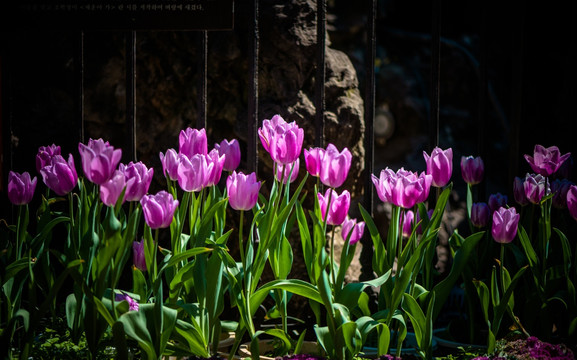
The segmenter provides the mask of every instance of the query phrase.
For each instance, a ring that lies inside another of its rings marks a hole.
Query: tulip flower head
[[[482,228],[486,227],[489,223],[490,217],[490,209],[487,203],[480,202],[478,203],[473,203],[471,209],[471,218],[470,218],[472,225],[478,228]]]
[[[567,179],[557,179],[551,182],[551,192],[553,193],[552,204],[555,207],[559,209],[567,209],[567,194],[570,186],[575,185],[574,183]]]
[[[479,183],[482,181],[484,174],[484,163],[481,157],[477,157],[469,156],[465,157],[463,156],[460,163],[462,176],[465,182],[470,185],[474,185]]]
[[[143,196],[148,192],[153,176],[153,169],[148,169],[143,162],[139,162],[135,163],[131,161],[128,165],[120,164],[119,169],[124,175],[126,184],[125,201],[140,201]]]
[[[111,178],[120,161],[122,153],[121,149],[116,149],[107,142],[105,142],[101,139],[96,140],[90,139],[87,145],[79,143],[79,148],[84,174],[87,179],[97,185],[101,185]]]
[[[60,146],[53,144],[49,146],[40,146],[36,158],[36,169],[39,173],[43,167],[51,164],[51,159],[56,155],[61,155],[61,150]]]
[[[577,219],[577,186],[575,185],[571,185],[568,190],[567,193],[567,206],[570,214],[576,221]]]
[[[40,169],[40,173],[46,186],[60,196],[66,195],[76,187],[78,180],[78,176],[75,167],[74,160],[72,154],[69,154],[68,162],[60,155],[56,155],[52,157],[49,164],[44,166]]]
[[[199,154],[206,155],[208,151],[206,132],[204,128],[199,130],[188,127],[187,129],[181,131],[179,135],[179,153],[191,159],[194,155]]]
[[[500,207],[497,211],[493,212],[493,220],[491,233],[495,241],[499,243],[508,243],[512,242],[515,237],[517,233],[518,228],[518,224],[520,216],[516,211],[514,207],[508,208]]]
[[[139,309],[139,303],[137,302],[128,295],[126,294],[116,294],[115,296],[115,300],[120,302],[121,301],[127,301],[127,302],[129,306],[129,311],[138,311]]]
[[[144,241],[134,241],[133,244],[133,262],[135,267],[141,271],[147,271],[146,260],[145,256]]]
[[[216,184],[220,181],[225,160],[225,155],[220,155],[218,149],[213,149],[205,156],[207,165],[207,171],[206,178],[204,187],[212,186]]]
[[[523,186],[524,188],[526,198],[533,204],[539,204],[542,198],[546,195],[550,193],[548,186],[547,181],[545,177],[539,174],[528,174],[527,172]]]
[[[428,198],[430,191],[430,187],[432,183],[432,176],[423,172],[419,174],[415,172],[408,171],[403,168],[399,169],[396,173],[388,168],[381,171],[379,179],[372,174],[372,181],[376,188],[379,198],[384,202],[388,202],[400,207],[407,209],[412,208],[415,204],[423,202]]]
[[[515,177],[513,185],[513,192],[514,198],[517,203],[522,206],[529,204],[529,201],[525,193],[524,182],[525,184],[525,178]]]
[[[333,144],[329,144],[323,154],[320,166],[320,172],[319,176],[322,183],[327,186],[334,188],[340,187],[345,181],[351,166],[352,156],[348,148],[344,148],[340,153]]]
[[[285,165],[277,164],[277,167],[275,177],[277,181],[282,181],[285,185],[288,179],[290,184],[297,179],[299,171],[300,164],[300,160],[298,158],[294,163]]]
[[[426,173],[432,176],[432,185],[436,187],[443,187],[449,182],[452,174],[452,159],[453,157],[452,148],[448,148],[447,150],[443,150],[438,147],[435,147],[430,156],[425,152],[423,152],[427,167],[427,171]]]
[[[207,161],[207,156],[200,154],[196,154],[189,158],[181,153],[179,156],[179,164],[177,174],[179,186],[186,192],[198,192],[207,186],[208,178],[214,168],[214,163],[208,164]]]
[[[350,205],[350,193],[345,189],[340,195],[333,189],[330,188],[326,190],[325,195],[318,193],[317,196],[321,212],[322,218],[328,225],[341,225],[344,221],[348,213]],[[328,215],[327,212],[327,206],[329,206]]]
[[[533,156],[525,154],[524,157],[534,171],[543,176],[549,176],[556,172],[566,160],[570,157],[571,153],[567,153],[562,156],[559,149],[557,146],[553,146],[546,148],[540,145],[535,145]]]
[[[312,148],[308,150],[304,150],[304,155],[306,168],[308,172],[311,176],[320,177],[320,172],[322,159],[324,155],[325,149],[317,147],[316,148]]]
[[[121,195],[126,185],[125,177],[124,173],[119,170],[116,170],[112,177],[107,181],[100,186],[100,197],[102,202],[106,205],[110,207],[115,206]],[[125,197],[121,201],[121,203],[124,203]]]
[[[508,201],[508,197],[507,196],[500,193],[490,194],[488,201],[488,205],[492,213],[493,212],[497,211],[500,207],[506,207]]]
[[[256,205],[261,185],[261,182],[257,181],[255,172],[248,175],[246,175],[241,172],[234,171],[228,176],[226,185],[227,187],[227,193],[229,197],[229,203],[232,208],[236,210],[251,210]]]
[[[298,126],[295,122],[287,123],[280,115],[276,115],[270,120],[264,120],[262,126],[258,131],[261,142],[271,157],[276,163],[285,165],[294,162],[300,156],[304,135],[304,130]]]
[[[372,181],[376,189],[378,195],[381,201],[385,203],[392,203],[392,192],[396,182],[396,173],[392,170],[387,167],[386,169],[382,170],[378,178],[373,174],[371,174]]]
[[[402,219],[402,233],[403,237],[409,238],[411,236],[413,227],[415,223],[415,215],[413,211],[411,210],[405,210]]]
[[[7,195],[11,203],[15,205],[24,205],[30,203],[33,197],[37,182],[37,178],[35,176],[32,180],[28,171],[21,174],[11,171],[9,173],[8,180]]]
[[[364,231],[365,227],[365,223],[362,221],[357,223],[357,219],[351,219],[347,216],[342,225],[342,237],[345,242],[348,238],[349,245],[354,245],[362,238]]]
[[[170,180],[174,181],[178,180],[178,168],[180,160],[179,159],[179,154],[173,149],[168,149],[164,155],[161,151],[159,155],[163,170],[163,174],[169,178]]]
[[[231,171],[236,170],[240,163],[241,159],[241,154],[239,142],[235,139],[229,141],[225,139],[219,144],[215,144],[215,148],[221,156],[224,155],[225,159],[224,163],[223,170],[227,171]]]
[[[169,227],[173,219],[174,213],[179,203],[179,201],[173,198],[171,194],[163,190],[154,195],[144,195],[140,201],[146,223],[152,229],[165,228]]]

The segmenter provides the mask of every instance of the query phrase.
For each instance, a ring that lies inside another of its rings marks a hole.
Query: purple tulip
[[[215,149],[217,149],[220,155],[224,155],[225,159],[224,163],[223,170],[227,171],[231,171],[236,170],[240,163],[241,159],[241,154],[239,142],[235,139],[229,141],[225,139],[219,144],[215,144]]]
[[[533,156],[525,154],[524,157],[534,171],[543,176],[549,176],[557,171],[564,161],[568,159],[571,154],[569,153],[561,155],[559,148],[557,146],[553,146],[546,148],[540,145],[535,145]]]
[[[11,171],[10,170],[8,178],[7,195],[11,203],[15,205],[23,205],[27,204],[32,200],[36,186],[37,182],[37,178],[35,176],[32,180],[28,171],[21,174]]]
[[[173,149],[168,149],[164,155],[161,151],[159,155],[162,164],[163,172],[164,176],[167,176],[170,180],[174,181],[178,180],[178,169],[180,161],[178,153]]]
[[[135,163],[131,161],[128,165],[120,164],[119,169],[124,175],[126,184],[125,201],[139,201],[147,193],[153,177],[153,169],[148,169],[143,162],[139,162]]]
[[[173,219],[174,213],[179,203],[179,201],[173,198],[171,194],[161,189],[156,195],[144,195],[140,202],[142,207],[145,220],[148,225],[151,229],[165,228],[169,227]]]
[[[396,173],[392,170],[387,167],[387,168],[381,171],[379,179],[373,174],[371,174],[372,181],[375,186],[378,195],[381,201],[385,203],[392,203],[392,192],[395,185],[396,179]]]
[[[40,169],[43,180],[46,186],[60,196],[66,195],[76,187],[78,180],[78,176],[75,167],[74,160],[72,154],[69,154],[68,162],[60,155],[56,155],[51,158],[51,162]]]
[[[147,271],[146,261],[145,254],[144,241],[139,242],[134,240],[133,245],[133,262],[135,267],[141,271]]]
[[[126,185],[125,177],[124,173],[119,170],[116,170],[112,177],[107,181],[100,186],[100,198],[102,202],[106,205],[111,207],[116,205]],[[120,203],[124,203],[126,198],[124,196]]]
[[[344,221],[348,213],[350,205],[350,193],[346,190],[343,191],[340,196],[334,189],[330,188],[326,190],[324,197],[321,193],[316,194],[319,202],[322,218],[328,225],[341,225]],[[326,215],[327,207],[329,200],[330,202],[330,207],[328,211],[328,215]]]
[[[232,208],[236,210],[251,210],[256,204],[258,200],[259,191],[262,183],[256,180],[256,175],[254,172],[248,175],[246,175],[241,172],[237,173],[234,171],[228,176],[226,185],[227,187],[227,193],[229,197],[229,203]]]
[[[101,185],[107,181],[112,176],[120,161],[122,153],[121,149],[115,149],[107,142],[105,142],[101,139],[96,140],[90,139],[88,145],[79,143],[79,150],[81,158],[83,171],[88,180],[98,185]]]
[[[196,154],[189,158],[186,156],[181,154],[179,157],[178,176],[178,182],[180,187],[187,192],[197,192],[203,189],[207,184],[207,180],[210,173],[214,167],[213,163],[211,167],[207,162],[207,156],[200,154]]]
[[[576,185],[568,179],[555,179],[551,184],[551,192],[553,193],[552,204],[555,207],[561,209],[567,209],[567,193],[571,185]]]
[[[207,170],[208,172],[206,177],[206,181],[204,187],[212,186],[218,183],[221,177],[223,168],[225,161],[225,155],[220,155],[218,149],[212,149],[210,153],[205,156],[207,165]]]
[[[179,153],[184,155],[189,158],[192,158],[194,155],[199,154],[206,155],[208,151],[206,132],[204,128],[200,130],[189,128],[185,130],[181,130],[179,137]]]
[[[577,220],[577,186],[575,185],[571,185],[568,190],[567,193],[567,206],[571,216],[576,220]]]
[[[529,204],[529,201],[526,196],[524,186],[525,178],[515,177],[513,185],[513,192],[514,198],[517,203],[522,206]],[[494,206],[498,207],[497,205]]]
[[[407,238],[411,236],[413,226],[414,226],[415,219],[415,215],[413,211],[411,210],[405,210],[402,219],[402,235]]]
[[[322,158],[323,158],[325,150],[321,148],[315,147],[317,148],[312,148],[308,150],[304,150],[304,155],[306,168],[308,172],[311,176],[319,177],[320,175]]]
[[[492,213],[496,211],[501,207],[505,207],[506,206],[508,201],[508,197],[506,195],[502,195],[501,193],[490,194],[488,201],[488,205]]]
[[[299,171],[300,164],[300,160],[298,158],[294,163],[285,165],[277,164],[277,168],[276,172],[275,177],[277,181],[281,181],[285,184],[287,183],[287,179],[289,180],[289,184],[293,182],[297,179]],[[289,178],[290,175],[290,179],[287,178]],[[292,170],[292,175],[291,173]]]
[[[357,219],[351,219],[347,216],[345,220],[342,225],[342,234],[343,240],[349,240],[349,245],[355,245],[362,237],[364,232],[365,224],[363,221],[357,223]]]
[[[548,186],[547,181],[545,177],[539,174],[528,174],[527,172],[523,186],[524,188],[526,198],[533,204],[539,204],[542,198],[550,192]]]
[[[415,172],[408,171],[403,168],[399,169],[396,173],[387,168],[381,171],[380,178],[372,175],[372,180],[376,188],[379,198],[384,202],[388,202],[400,207],[407,209],[412,208],[415,204],[423,202],[428,198],[432,181],[432,176],[424,173],[419,174]]]
[[[295,161],[300,156],[304,135],[304,130],[298,126],[295,122],[287,123],[279,115],[275,115],[272,120],[264,120],[263,125],[258,131],[263,146],[269,153],[272,159],[277,163],[286,165]]]
[[[129,311],[138,311],[139,309],[139,303],[137,302],[128,295],[126,294],[116,294],[115,296],[115,300],[120,302],[121,301],[127,301],[127,302],[129,305]]]
[[[321,160],[320,169],[320,180],[325,185],[334,188],[340,187],[346,179],[351,165],[352,156],[348,148],[344,148],[342,152],[339,152],[337,148],[332,144],[328,144],[327,148],[324,152]]]
[[[484,164],[483,160],[479,157],[468,156],[466,157],[462,156],[460,165],[463,179],[467,184],[472,185],[478,184],[482,181],[484,174]]]
[[[436,187],[444,187],[449,181],[452,174],[452,159],[453,157],[452,148],[448,148],[447,150],[443,150],[438,147],[435,147],[430,156],[425,152],[423,152],[427,167],[427,174],[432,175],[432,185]]]
[[[490,215],[490,210],[488,204],[483,202],[473,203],[471,209],[471,222],[474,226],[478,228],[482,228],[486,227],[489,223]]]
[[[51,164],[51,159],[56,155],[61,155],[61,150],[60,146],[53,144],[49,146],[40,146],[36,158],[36,169],[38,173],[43,167]]]
[[[510,243],[515,237],[517,233],[518,228],[518,224],[520,216],[516,211],[514,207],[507,209],[501,206],[497,211],[493,212],[492,235],[495,241],[499,243]]]

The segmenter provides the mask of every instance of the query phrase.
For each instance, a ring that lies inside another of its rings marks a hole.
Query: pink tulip
[[[381,201],[385,203],[392,203],[392,192],[395,185],[397,176],[395,172],[387,167],[386,169],[382,170],[378,178],[373,174],[371,174],[372,181],[375,186],[378,195]]]
[[[256,175],[254,172],[248,175],[246,175],[241,172],[234,171],[228,176],[226,185],[227,187],[227,193],[229,197],[229,203],[232,208],[236,210],[251,210],[256,204],[258,200],[259,191],[262,183],[256,180]]]
[[[90,139],[88,145],[79,143],[79,150],[81,158],[83,171],[88,180],[98,185],[101,185],[107,181],[112,176],[120,161],[122,153],[121,149],[115,149],[107,142],[105,142],[101,139],[96,140]]]
[[[513,185],[513,192],[514,198],[517,203],[522,206],[529,204],[529,201],[526,196],[524,186],[525,178],[515,177]],[[498,208],[500,206],[494,205],[493,204],[494,208]]]
[[[126,185],[125,177],[124,173],[119,170],[116,170],[112,177],[107,181],[100,185],[100,198],[103,203],[108,206],[115,206],[120,196]],[[124,203],[125,197],[121,201],[121,203]]]
[[[11,171],[10,170],[8,178],[7,195],[11,203],[15,205],[24,205],[30,203],[33,197],[37,182],[37,178],[35,176],[32,180],[28,171],[21,174]]]
[[[447,150],[443,150],[438,147],[435,147],[432,152],[430,156],[425,152],[423,152],[427,167],[427,174],[432,175],[432,185],[436,187],[442,187],[446,185],[449,181],[451,177],[452,173],[452,156],[453,158],[452,148],[448,148]]]
[[[207,170],[208,172],[206,177],[206,181],[204,187],[212,186],[218,183],[221,177],[223,168],[225,161],[225,155],[219,155],[219,151],[217,149],[213,149],[210,153],[205,156],[207,165]]]
[[[549,176],[556,172],[566,160],[570,157],[570,153],[561,155],[559,148],[557,146],[553,146],[546,148],[540,145],[535,145],[533,156],[528,155],[524,155],[526,160],[535,172],[543,176]]]
[[[67,194],[74,189],[78,181],[78,176],[75,167],[74,160],[72,154],[69,154],[68,162],[60,155],[56,155],[51,158],[50,163],[42,167],[40,170],[43,180],[47,187],[54,191],[57,195],[62,196]]]
[[[39,173],[44,166],[50,165],[52,158],[56,155],[61,155],[61,150],[60,146],[53,144],[49,146],[40,146],[36,158],[36,169]]]
[[[263,120],[262,127],[258,129],[258,134],[264,149],[268,152],[270,152],[270,144],[274,135],[278,131],[275,129],[279,128],[278,132],[284,132],[288,127],[288,123],[279,115],[275,115],[269,120],[267,119]]]
[[[141,271],[147,271],[146,260],[145,256],[144,241],[139,242],[135,241],[133,243],[133,262],[135,267]]]
[[[396,178],[392,190],[392,197],[391,201],[394,205],[408,209],[412,208],[415,204],[423,202],[428,198],[432,181],[432,176],[424,173],[419,174],[407,171],[402,168],[396,172]]]
[[[217,149],[220,155],[224,155],[225,159],[224,163],[223,170],[227,171],[231,171],[236,170],[240,163],[241,159],[241,154],[239,142],[235,139],[229,141],[225,139],[219,144],[215,144],[215,149]]]
[[[316,194],[318,199],[321,212],[322,218],[328,225],[341,225],[344,221],[348,213],[350,205],[350,193],[346,190],[343,191],[340,196],[334,189],[330,188],[326,190],[324,197],[321,193]],[[328,215],[326,214],[329,201],[330,201],[330,206],[328,211]]]
[[[300,156],[304,135],[304,130],[298,126],[295,122],[287,123],[279,115],[275,115],[272,120],[264,120],[263,125],[258,131],[264,148],[268,151],[272,159],[277,163],[286,165],[295,161]]]
[[[120,164],[118,169],[124,174],[126,183],[125,201],[140,201],[143,196],[147,193],[153,177],[153,169],[147,169],[144,163],[140,162],[135,163],[131,162],[128,165]]]
[[[463,179],[467,184],[472,185],[478,184],[482,181],[484,174],[484,164],[483,160],[479,157],[468,156],[466,157],[462,156],[460,165]]]
[[[518,224],[520,216],[516,211],[514,207],[507,209],[501,206],[498,210],[493,213],[492,234],[495,241],[499,243],[508,243],[512,242],[515,237],[517,233],[518,228]]]
[[[415,221],[415,215],[413,211],[411,210],[405,210],[404,213],[402,220],[402,235],[407,238],[411,236],[413,228]]]
[[[179,203],[179,201],[173,198],[171,194],[163,190],[162,190],[155,195],[146,195],[140,200],[144,216],[146,222],[151,229],[165,228],[169,227],[173,219],[174,213]]]
[[[308,150],[304,150],[304,155],[306,168],[308,172],[311,176],[319,177],[320,175],[322,158],[323,158],[325,150],[317,147],[318,148],[312,148]]]
[[[355,245],[362,237],[364,232],[365,224],[363,221],[357,223],[357,219],[351,219],[347,216],[345,220],[342,225],[342,238],[346,241],[348,237],[349,245]]]
[[[197,192],[206,187],[208,176],[214,167],[214,163],[210,168],[206,156],[201,154],[196,154],[189,158],[186,156],[181,154],[179,157],[178,176],[178,182],[180,187],[187,192]]]
[[[567,206],[570,214],[576,221],[577,219],[577,186],[575,185],[571,185],[568,190],[567,193]]]
[[[139,309],[139,303],[137,302],[128,295],[126,294],[116,294],[115,296],[115,300],[120,302],[121,301],[127,301],[127,302],[129,306],[129,311],[138,311]]]
[[[186,130],[181,130],[179,137],[179,153],[184,155],[189,158],[192,158],[194,155],[199,154],[206,155],[208,151],[207,142],[206,132],[204,128],[199,130],[188,127]]]
[[[295,162],[291,164],[283,165],[277,164],[277,168],[276,172],[275,177],[277,181],[281,181],[285,184],[287,183],[287,179],[289,179],[289,183],[293,182],[297,179],[299,171],[300,161],[298,158]],[[292,170],[292,175],[291,173]],[[290,175],[290,180],[289,178]]]
[[[167,176],[170,180],[174,181],[178,180],[178,167],[180,162],[178,153],[173,149],[168,149],[164,155],[161,151],[159,155],[162,164],[163,172],[164,176]]]
[[[320,169],[320,180],[325,185],[334,188],[340,187],[346,179],[351,165],[352,156],[350,152],[347,148],[344,148],[342,152],[339,152],[333,144],[328,144],[327,148],[324,152],[321,162]]]
[[[533,204],[539,204],[542,198],[550,192],[547,182],[545,177],[539,174],[526,174],[525,180],[523,185],[526,198]]]

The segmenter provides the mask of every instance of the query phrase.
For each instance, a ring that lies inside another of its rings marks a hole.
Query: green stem
[[[336,281],[335,271],[334,250],[334,239],[335,227],[333,224],[332,230],[330,248],[330,267],[331,265],[330,271],[332,282],[332,287],[331,285],[333,296],[335,295],[335,291]]]
[[[243,266],[243,271],[246,271],[245,254],[245,250],[243,244],[243,230],[244,214],[244,210],[241,210],[240,213],[239,235],[239,247],[241,258],[241,262]]]
[[[153,262],[153,284],[156,280],[157,276],[157,261],[158,243],[159,229],[155,229],[154,239],[154,243]]]

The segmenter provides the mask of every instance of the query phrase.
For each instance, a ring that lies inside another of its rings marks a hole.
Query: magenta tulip
[[[348,213],[350,205],[350,193],[346,190],[343,191],[340,196],[334,189],[330,188],[326,190],[324,197],[321,193],[317,194],[322,217],[328,225],[341,225],[344,221]],[[330,200],[330,206],[327,215],[327,207]]]
[[[559,209],[567,209],[567,194],[570,186],[575,185],[574,183],[567,179],[555,179],[551,184],[551,192],[553,193],[552,204],[555,207]]]
[[[571,185],[568,190],[567,193],[567,206],[570,214],[576,221],[577,219],[577,186],[575,185]]]
[[[311,176],[319,177],[320,175],[322,158],[323,158],[325,150],[317,147],[318,148],[312,148],[308,150],[304,150],[304,155],[306,168],[308,172]]]
[[[414,226],[415,219],[415,215],[413,211],[411,210],[405,210],[402,219],[402,235],[407,238],[411,236],[413,226]]]
[[[463,179],[467,184],[472,185],[478,184],[482,181],[484,174],[484,164],[483,160],[479,157],[468,156],[466,157],[462,156],[460,165]]]
[[[347,216],[345,220],[342,225],[342,237],[345,242],[348,238],[349,245],[355,245],[362,237],[364,232],[365,224],[363,221],[357,223],[357,219],[351,219]]]
[[[275,115],[269,120],[267,119],[263,120],[262,127],[258,129],[258,134],[264,149],[270,153],[270,144],[275,133],[277,128],[280,128],[279,132],[284,132],[288,127],[288,123],[279,115]]]
[[[37,178],[35,176],[32,180],[28,171],[21,174],[11,171],[10,170],[8,178],[7,195],[11,203],[15,205],[24,205],[30,203],[33,197],[35,190],[37,182]]]
[[[61,155],[61,150],[60,146],[53,144],[49,146],[40,146],[36,158],[36,169],[39,173],[43,167],[51,164],[52,158],[56,155]]]
[[[169,178],[170,180],[174,181],[178,180],[178,169],[180,161],[178,153],[173,149],[168,149],[164,155],[161,151],[159,155],[163,170],[163,174]]]
[[[194,155],[199,154],[206,155],[208,151],[206,132],[204,128],[200,130],[196,129],[189,128],[185,130],[181,130],[179,137],[179,153],[184,155],[189,158],[192,158]]]
[[[483,228],[489,224],[490,216],[490,210],[488,204],[483,202],[478,203],[473,203],[471,209],[471,221],[472,225],[478,228]]]
[[[506,207],[508,201],[508,197],[507,196],[500,193],[490,194],[488,201],[488,205],[492,213],[496,211],[501,207]]]
[[[287,123],[279,115],[275,115],[272,120],[264,120],[263,125],[258,131],[263,146],[269,153],[272,159],[277,163],[286,165],[295,161],[300,156],[304,135],[304,130],[298,126],[295,122]]]
[[[385,203],[392,203],[392,192],[396,182],[396,173],[392,170],[387,167],[386,169],[382,170],[378,178],[373,174],[371,174],[372,181],[376,189],[378,197]]]
[[[225,155],[220,155],[218,149],[212,149],[210,153],[205,156],[207,165],[207,174],[205,183],[204,187],[212,186],[216,184],[220,181],[225,161]]]
[[[187,192],[198,192],[207,186],[207,180],[210,173],[214,167],[213,163],[211,168],[207,162],[207,156],[200,154],[196,154],[189,158],[186,156],[181,154],[179,157],[178,176],[178,182],[180,187]]]
[[[246,175],[241,172],[237,173],[234,171],[228,176],[226,185],[227,187],[227,193],[229,197],[229,203],[232,208],[236,210],[251,210],[256,204],[258,200],[259,191],[262,183],[256,180],[256,175],[254,172],[248,175]]]
[[[557,146],[553,146],[546,148],[540,145],[535,145],[533,156],[525,154],[524,157],[534,171],[543,176],[549,176],[556,172],[563,163],[566,160],[570,157],[570,153],[563,154],[562,156],[559,149]]]
[[[125,177],[124,173],[119,170],[117,170],[110,179],[101,185],[100,186],[100,198],[103,203],[108,206],[115,206],[121,195],[126,185]],[[125,199],[124,196],[120,203],[124,203]]]
[[[526,196],[524,186],[525,178],[515,177],[513,185],[513,192],[514,198],[517,203],[522,206],[529,204],[529,201]],[[494,205],[496,209],[500,206]]]
[[[283,183],[286,184],[288,179],[290,183],[294,182],[298,176],[300,164],[300,160],[298,158],[294,163],[285,165],[277,164],[277,167],[275,176],[276,180],[280,182],[282,180]]]
[[[124,175],[126,184],[125,201],[140,201],[143,196],[148,192],[153,176],[153,168],[148,169],[143,162],[139,162],[135,163],[131,161],[128,165],[120,164],[119,169]]]
[[[133,244],[133,262],[135,267],[141,271],[147,271],[146,261],[145,254],[144,241],[134,241]]]
[[[116,294],[115,296],[115,300],[120,302],[121,301],[127,301],[127,302],[129,306],[129,311],[138,311],[139,309],[139,303],[126,294]]]
[[[75,167],[74,160],[72,154],[69,154],[68,162],[60,155],[56,155],[51,158],[50,164],[43,166],[40,170],[43,180],[47,187],[53,191],[58,195],[62,196],[67,194],[76,187],[78,180],[78,176]]]
[[[452,148],[448,148],[447,150],[443,150],[438,147],[435,147],[430,156],[425,152],[423,152],[427,167],[427,174],[432,176],[432,185],[436,187],[444,187],[449,181],[452,174],[452,159],[453,157]]]
[[[325,185],[334,188],[340,187],[346,179],[351,166],[352,155],[348,149],[344,148],[342,152],[339,152],[337,148],[332,144],[328,144],[327,149],[325,150],[321,160],[320,169],[320,180]]]
[[[171,194],[163,190],[154,195],[146,195],[140,200],[144,216],[146,222],[151,229],[165,228],[169,227],[173,219],[174,213],[179,203],[179,201],[173,198]]]
[[[240,163],[241,159],[241,154],[239,142],[235,139],[229,141],[225,139],[219,144],[215,144],[215,149],[217,149],[220,155],[224,155],[225,159],[224,163],[223,170],[227,171],[231,171],[236,170]]]
[[[548,186],[547,181],[545,177],[539,174],[526,174],[525,180],[523,185],[526,198],[533,204],[539,204],[542,198],[550,192]]]
[[[415,204],[423,202],[428,198],[432,181],[432,175],[423,173],[419,174],[407,171],[402,168],[396,173],[396,180],[392,192],[392,202],[394,205],[408,209],[412,208]]]
[[[517,233],[518,228],[518,224],[520,216],[516,211],[514,207],[507,209],[501,206],[497,211],[493,212],[493,220],[491,233],[495,241],[499,243],[508,243],[512,242],[515,237]]]
[[[115,149],[107,142],[105,142],[101,139],[96,140],[90,139],[88,145],[79,143],[79,150],[81,158],[83,171],[86,178],[90,181],[98,185],[105,183],[112,176],[120,161],[122,153],[121,149]]]

